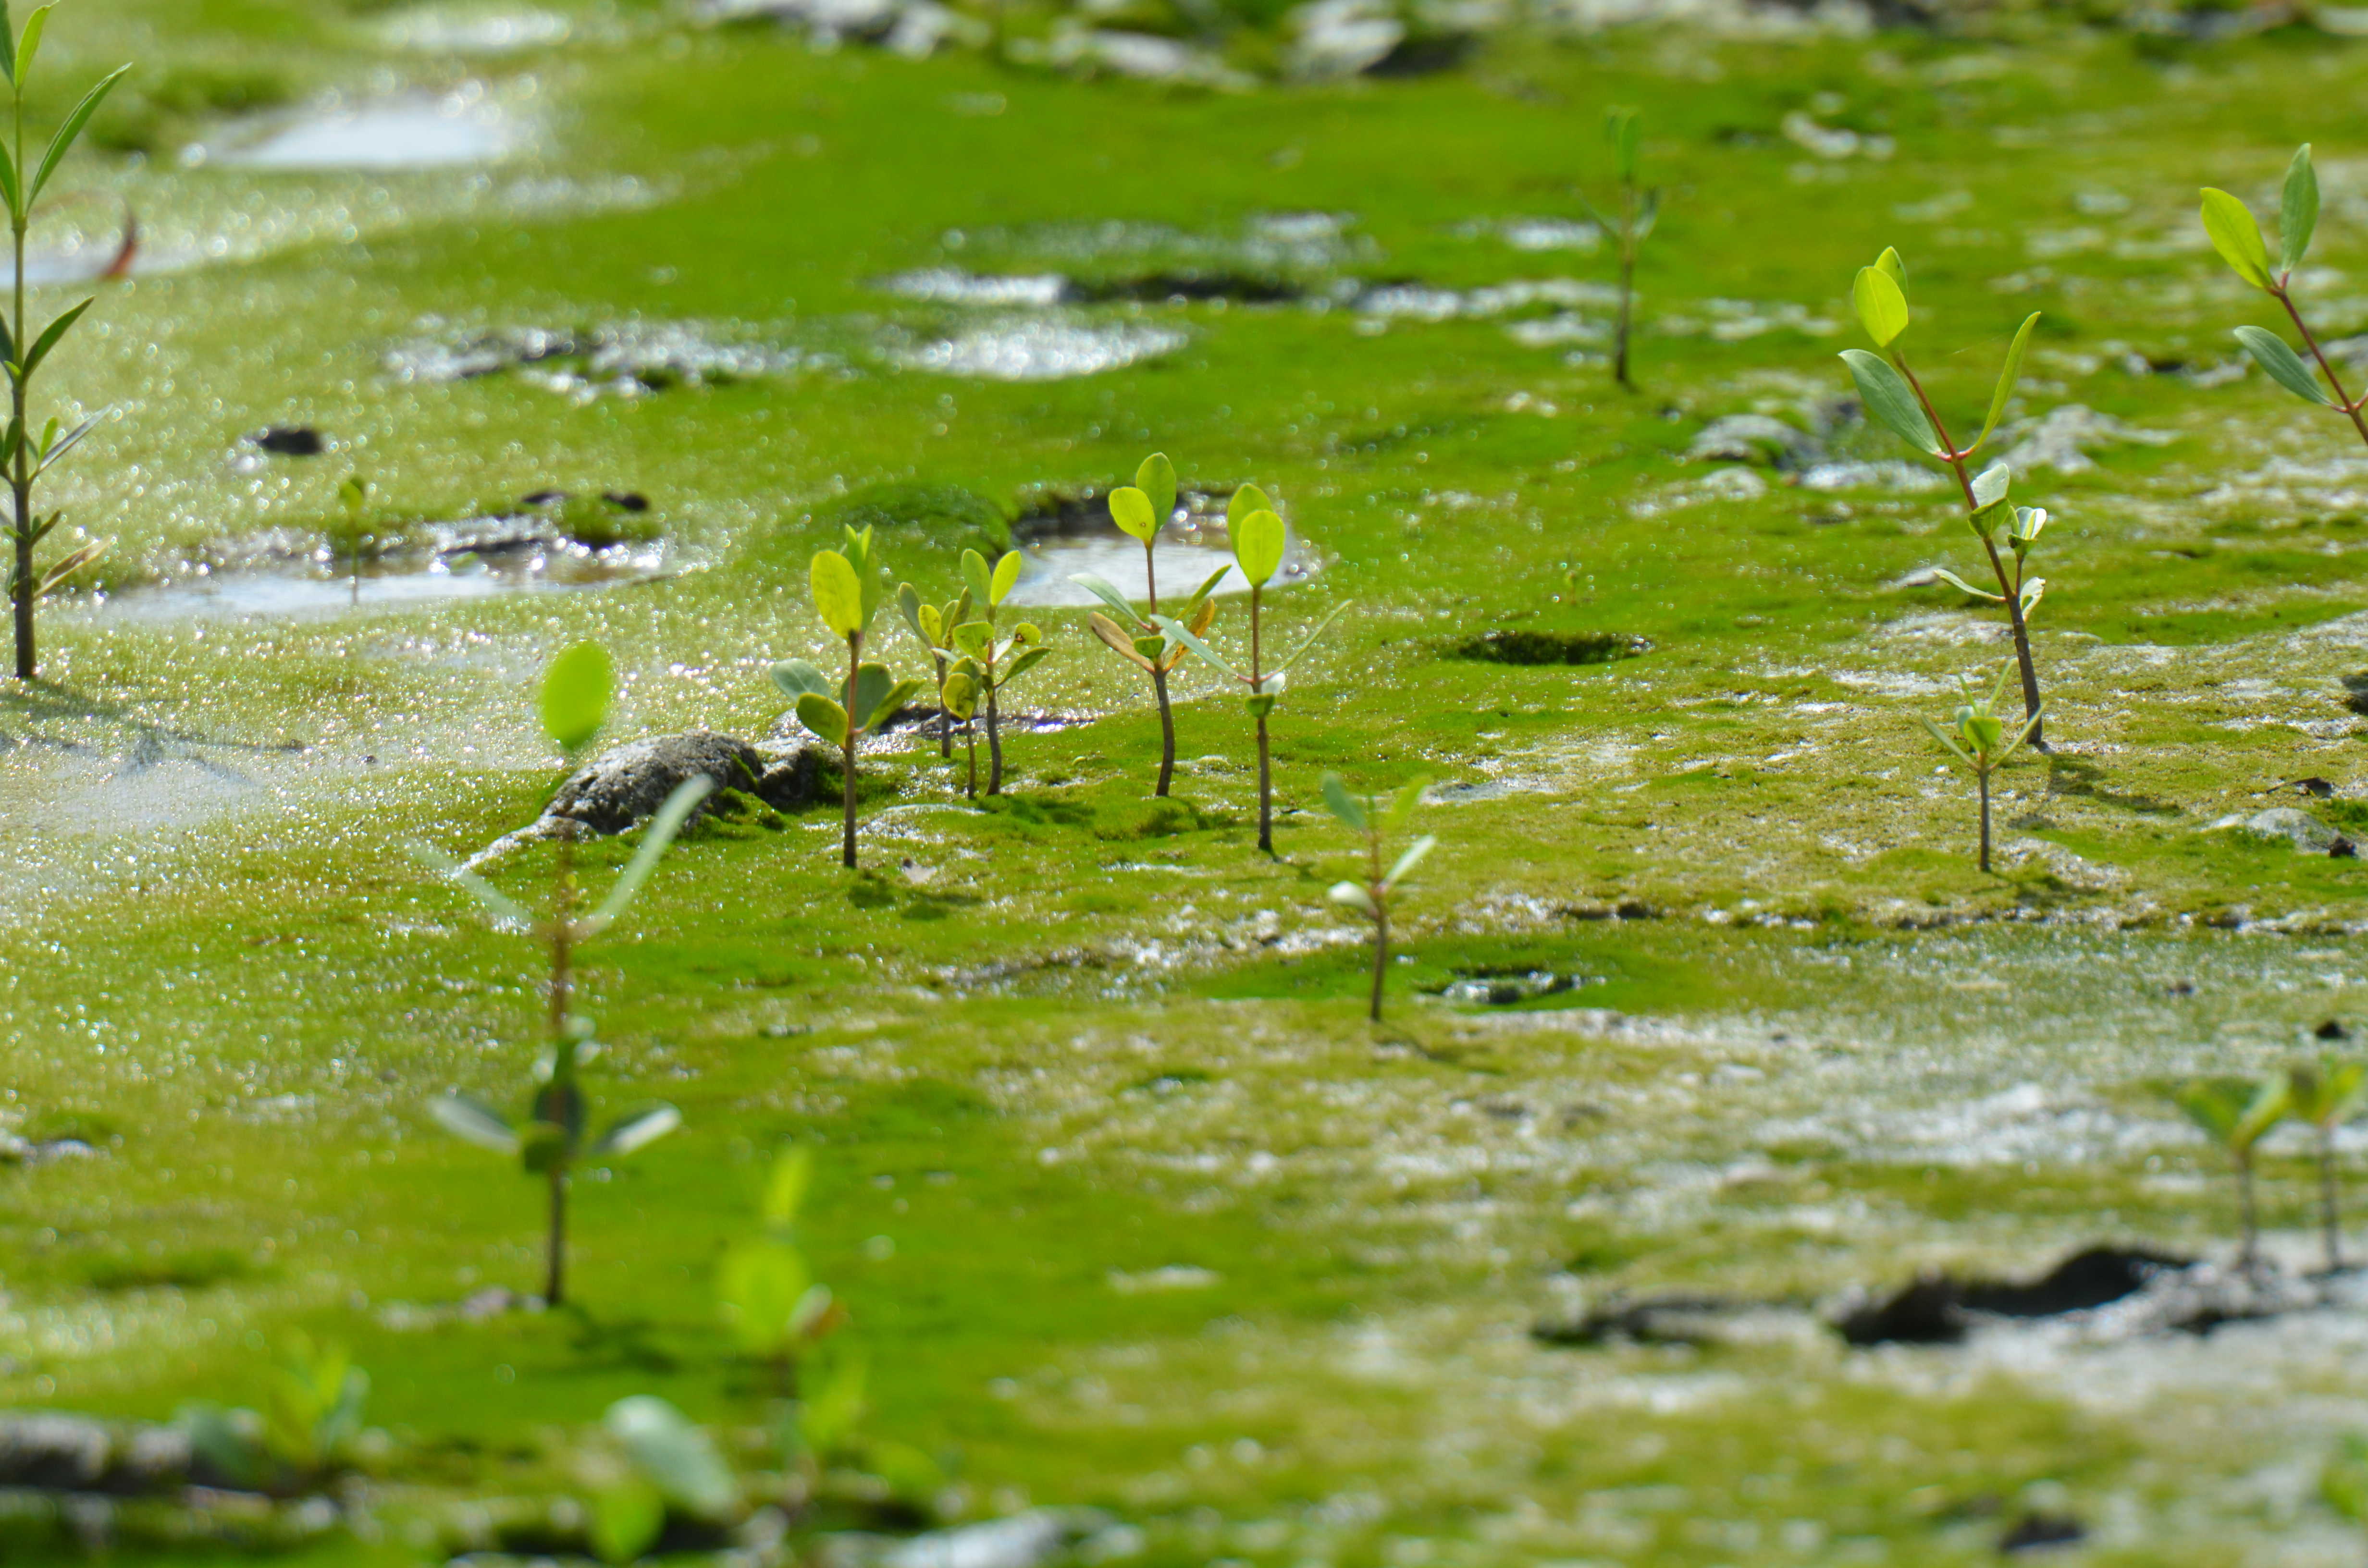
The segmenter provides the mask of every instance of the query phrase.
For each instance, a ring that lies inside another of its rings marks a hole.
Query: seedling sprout
[[[2331,1276],[2343,1270],[2339,1191],[2334,1142],[2337,1131],[2368,1108],[2368,1064],[2328,1056],[2317,1062],[2294,1068],[2286,1074],[2290,1116],[2313,1129],[2320,1179],[2322,1220],[2326,1271]]]
[[[843,767],[842,865],[852,869],[857,864],[858,750],[861,738],[903,707],[920,687],[919,681],[896,679],[885,665],[862,660],[864,637],[884,595],[884,574],[872,553],[871,528],[844,529],[844,550],[816,552],[809,574],[817,615],[848,647],[848,672],[843,684],[836,684],[809,660],[791,659],[772,666],[774,683],[792,700],[799,722],[825,743],[840,747]]]
[[[1354,795],[1338,774],[1326,772],[1322,782],[1322,795],[1331,814],[1363,840],[1365,866],[1362,879],[1339,881],[1326,895],[1334,904],[1362,914],[1374,926],[1374,955],[1369,1016],[1374,1024],[1382,1021],[1395,891],[1435,846],[1436,839],[1427,835],[1412,842],[1384,871],[1383,859],[1386,839],[1405,826],[1421,800],[1429,779],[1420,777],[1405,785],[1384,806],[1379,797]]]
[[[1932,736],[1976,776],[1979,798],[1979,869],[1987,875],[1991,871],[1992,827],[1991,777],[2036,731],[2040,716],[2035,713],[2009,738],[2006,722],[1996,715],[1994,708],[2004,688],[2008,672],[2003,666],[1988,696],[1977,699],[1961,679],[1959,684],[1962,702],[1955,711],[1950,730],[1945,731],[1928,718],[1921,721]]]
[[[2176,1090],[2175,1102],[2194,1124],[2214,1139],[2229,1153],[2237,1186],[2240,1231],[2239,1269],[2250,1278],[2259,1271],[2259,1225],[2254,1177],[2254,1150],[2260,1140],[2289,1113],[2288,1081],[2282,1075],[2257,1082],[2235,1077],[2192,1081]]]

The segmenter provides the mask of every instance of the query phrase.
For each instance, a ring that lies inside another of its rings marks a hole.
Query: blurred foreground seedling
[[[0,2],[0,67],[10,91],[11,135],[0,153],[0,200],[6,203],[12,236],[13,264],[8,320],[0,329],[0,357],[5,358],[11,397],[10,418],[0,438],[0,463],[5,463],[14,506],[9,527],[15,552],[10,580],[17,678],[31,681],[38,673],[35,611],[39,599],[104,552],[108,540],[87,541],[37,574],[35,550],[61,521],[62,512],[38,517],[33,500],[37,483],[96,427],[105,414],[92,415],[62,434],[62,422],[52,416],[36,436],[29,409],[33,381],[49,357],[96,301],[86,298],[28,336],[27,240],[36,204],[101,104],[131,67],[123,65],[91,87],[51,135],[37,164],[27,163],[25,129],[26,97],[52,6],[42,6],[32,12],[20,34],[11,28],[6,1]]]
[[[1333,607],[1287,658],[1268,666],[1263,653],[1263,594],[1283,561],[1288,540],[1285,526],[1262,490],[1245,484],[1229,500],[1227,520],[1236,564],[1249,586],[1249,656],[1247,668],[1237,667],[1219,654],[1190,628],[1173,617],[1159,615],[1153,619],[1164,635],[1194,652],[1221,672],[1247,687],[1247,707],[1255,722],[1258,768],[1259,849],[1272,854],[1271,772],[1269,720],[1285,687],[1288,668],[1316,644],[1332,622],[1350,606],[1348,600]]]
[[[814,1160],[806,1147],[783,1150],[770,1168],[759,1207],[757,1231],[729,1246],[717,1269],[717,1297],[722,1314],[742,1351],[768,1368],[777,1392],[787,1398],[799,1391],[799,1366],[805,1356],[845,1323],[847,1314],[829,1287],[816,1280],[796,1234],[796,1223],[811,1185]]]
[[[229,1483],[245,1489],[285,1496],[314,1488],[352,1461],[361,1431],[370,1381],[341,1345],[318,1346],[299,1331],[287,1336],[268,1372],[261,1409],[232,1408],[199,1402],[185,1408],[178,1416],[194,1457]]]
[[[1873,265],[1859,270],[1852,290],[1855,311],[1868,335],[1890,358],[1857,348],[1841,352],[1868,414],[1916,449],[1941,462],[1958,483],[1971,529],[1984,546],[1998,592],[1972,588],[1952,573],[1935,574],[1960,589],[2004,605],[2009,619],[2032,745],[2045,750],[2041,693],[2030,644],[2027,618],[2045,590],[2045,580],[2025,577],[2026,556],[2047,522],[2044,511],[2016,509],[2009,499],[2011,475],[2002,462],[1976,475],[1968,465],[1999,425],[2021,376],[2021,367],[2040,314],[2028,315],[2015,333],[1981,429],[1973,441],[1960,449],[1896,344],[1910,325],[1904,265],[1896,248],[1886,248]],[[2009,575],[1997,537],[2006,529],[2016,567]]]
[[[571,1011],[576,951],[609,929],[625,912],[685,822],[714,787],[701,776],[677,788],[646,827],[643,842],[601,903],[589,915],[579,915],[573,852],[577,824],[559,818],[550,911],[541,918],[450,857],[423,852],[479,900],[496,928],[529,934],[547,943],[550,956],[548,1045],[536,1065],[526,1120],[518,1127],[481,1099],[455,1092],[435,1102],[431,1112],[441,1126],[463,1141],[520,1160],[526,1172],[545,1180],[550,1197],[544,1301],[552,1308],[564,1303],[567,1252],[566,1198],[571,1170],[588,1154],[595,1159],[627,1156],[676,1129],[681,1117],[672,1105],[655,1103],[622,1118],[586,1143],[587,1104],[579,1072],[600,1053],[589,1021]],[[545,732],[574,767],[604,726],[614,692],[614,672],[605,649],[586,642],[571,647],[552,661],[542,686],[541,710]]]
[[[2335,1136],[2340,1128],[2368,1108],[2368,1063],[2344,1061],[2329,1054],[2318,1062],[2289,1069],[2286,1079],[2289,1115],[2312,1129],[2320,1183],[2321,1213],[2326,1270],[2331,1277],[2343,1269],[2340,1210],[2340,1191],[2335,1155]]]
[[[1995,706],[2004,688],[2008,672],[2004,667],[1988,696],[1977,699],[1960,678],[1961,705],[1954,711],[1951,728],[1945,731],[1928,718],[1921,721],[1933,737],[1975,775],[1979,799],[1979,869],[1985,875],[1991,872],[1992,828],[1991,778],[2036,731],[2041,716],[2035,712],[2009,737],[2007,722],[1996,716]]]
[[[2258,1211],[2254,1175],[2254,1153],[2259,1142],[2286,1116],[2290,1108],[2287,1080],[2282,1075],[2258,1081],[2226,1077],[2194,1080],[2178,1087],[2173,1099],[2192,1122],[2214,1139],[2229,1154],[2237,1188],[2240,1237],[2238,1268],[2249,1278],[2258,1275],[2260,1263]]]
[[[844,550],[818,551],[811,562],[810,584],[817,615],[848,649],[848,672],[843,683],[836,683],[810,661],[791,658],[772,666],[774,683],[792,700],[798,721],[819,738],[841,750],[843,771],[843,866],[857,867],[858,748],[864,735],[877,729],[920,688],[919,681],[896,679],[885,665],[862,659],[864,639],[884,595],[884,572],[872,552],[872,528],[844,529]]]
[[[953,601],[941,606],[926,602],[912,583],[900,584],[896,596],[899,614],[931,658],[939,704],[939,742],[941,759],[951,758],[951,714],[946,706],[946,687],[956,658],[953,631],[969,618],[970,598],[967,589]]]
[[[1382,1022],[1390,946],[1391,916],[1396,890],[1435,846],[1436,839],[1427,835],[1412,842],[1384,871],[1385,841],[1405,827],[1421,801],[1429,779],[1420,777],[1407,783],[1384,805],[1378,796],[1356,796],[1338,775],[1326,772],[1322,782],[1322,796],[1334,817],[1363,839],[1365,866],[1361,879],[1342,881],[1328,891],[1330,903],[1363,915],[1374,927],[1374,954],[1369,1015],[1372,1022]]]
[[[1154,453],[1139,466],[1134,485],[1112,490],[1108,503],[1115,526],[1144,547],[1146,609],[1139,614],[1118,587],[1094,574],[1078,574],[1070,579],[1098,597],[1118,619],[1093,612],[1088,623],[1099,641],[1150,676],[1161,722],[1162,754],[1154,794],[1163,799],[1170,794],[1176,755],[1175,728],[1167,677],[1182,660],[1186,649],[1160,632],[1156,621],[1160,612],[1156,572],[1156,543],[1159,532],[1174,515],[1178,488],[1175,469],[1164,453]],[[1204,581],[1187,601],[1181,619],[1196,634],[1206,637],[1216,608],[1210,595],[1230,568],[1222,568]]]

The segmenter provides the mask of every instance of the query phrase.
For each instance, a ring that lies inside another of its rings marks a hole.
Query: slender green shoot
[[[1362,877],[1336,883],[1326,895],[1334,904],[1363,914],[1374,926],[1374,953],[1369,1014],[1372,1022],[1382,1022],[1395,892],[1436,845],[1436,839],[1427,835],[1414,841],[1384,869],[1384,842],[1408,822],[1430,781],[1420,777],[1404,785],[1385,805],[1378,797],[1354,795],[1338,774],[1326,772],[1322,782],[1322,795],[1331,814],[1362,839],[1365,863]]]
[[[2276,383],[2304,402],[2338,412],[2348,418],[2364,443],[2368,443],[2368,390],[2356,397],[2346,390],[2332,361],[2303,318],[2292,292],[2294,273],[2307,254],[2319,214],[2320,196],[2309,143],[2295,152],[2284,176],[2281,198],[2279,256],[2273,265],[2259,223],[2244,202],[2225,190],[2205,187],[2201,192],[2201,221],[2216,252],[2245,282],[2273,299],[2295,329],[2311,358],[2307,365],[2280,335],[2255,324],[2237,327],[2234,335]]]
[[[2258,1210],[2254,1179],[2254,1150],[2260,1140],[2286,1116],[2290,1108],[2288,1080],[2282,1074],[2260,1081],[2225,1077],[2192,1081],[2180,1086],[2174,1094],[2175,1102],[2195,1125],[2215,1140],[2230,1154],[2238,1189],[2240,1240],[2238,1267],[2248,1278],[2257,1278],[2260,1267]]]
[[[1656,224],[1660,192],[1639,186],[1642,113],[1634,108],[1615,108],[1608,112],[1603,131],[1611,152],[1620,195],[1616,217],[1608,217],[1581,197],[1593,222],[1615,241],[1618,269],[1618,312],[1614,336],[1613,369],[1617,384],[1634,391],[1631,367],[1635,270],[1641,247]]]
[[[837,683],[808,660],[791,659],[775,665],[770,673],[777,686],[792,700],[798,721],[825,743],[841,748],[843,769],[842,865],[852,869],[857,864],[858,749],[863,736],[886,721],[921,688],[917,680],[898,680],[884,665],[863,661],[865,633],[884,596],[884,573],[873,555],[871,527],[844,529],[844,549],[816,552],[811,563],[810,581],[814,608],[824,622],[848,646],[847,676]]]
[[[1960,679],[1961,703],[1953,715],[1952,728],[1946,732],[1928,718],[1921,721],[1932,736],[1976,776],[1979,796],[1979,869],[1985,875],[1991,872],[1992,818],[1990,777],[2035,733],[2040,717],[2035,713],[2009,737],[2005,722],[1996,715],[1995,705],[2003,692],[2008,671],[2002,666],[1998,681],[1987,697],[1977,699]]]
[[[2344,1061],[2329,1054],[2318,1062],[2291,1068],[2286,1077],[2290,1116],[2313,1130],[2320,1179],[2321,1214],[2326,1271],[2330,1277],[2343,1271],[2340,1209],[2340,1189],[2335,1155],[2335,1136],[2341,1126],[2356,1119],[2368,1105],[2368,1063]]]

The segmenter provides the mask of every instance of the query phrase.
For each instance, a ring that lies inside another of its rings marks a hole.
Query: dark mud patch
[[[1451,1003],[1507,1006],[1572,994],[1584,987],[1605,983],[1604,978],[1560,971],[1501,968],[1456,970],[1454,979],[1431,989],[1431,993]]]
[[[933,303],[1007,309],[1123,303],[1199,303],[1215,301],[1250,305],[1283,305],[1302,302],[1325,290],[1306,281],[1282,273],[1231,267],[1183,266],[1085,277],[1056,273],[976,273],[951,267],[921,268],[880,279],[878,288],[902,298]]]
[[[273,455],[308,458],[321,455],[325,449],[325,441],[318,430],[309,426],[272,426],[250,436],[249,441],[263,451]]]
[[[1836,1325],[1848,1343],[1861,1346],[1890,1343],[1961,1344],[1982,1317],[2031,1319],[2090,1311],[2135,1296],[2163,1276],[2192,1268],[2194,1261],[2141,1248],[2095,1246],[2074,1255],[2037,1279],[2021,1284],[1928,1274],[1884,1299],[1845,1314]]]
[[[1608,632],[1557,633],[1499,629],[1464,642],[1452,651],[1456,657],[1487,663],[1531,666],[1601,665],[1638,656],[1652,650],[1651,641],[1641,637]]]

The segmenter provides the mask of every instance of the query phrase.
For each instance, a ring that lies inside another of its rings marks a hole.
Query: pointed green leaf
[[[863,613],[861,583],[849,558],[838,551],[818,551],[813,559],[810,574],[811,589],[817,612],[828,629],[839,638],[849,638],[863,631],[867,619]]]
[[[17,42],[9,79],[21,87],[28,81],[52,6],[44,5],[35,9],[29,16]]]
[[[1140,619],[1131,603],[1116,586],[1099,575],[1091,574],[1076,574],[1068,580],[1086,589],[1129,623],[1139,623]]]
[[[606,648],[598,642],[584,642],[568,648],[552,660],[545,675],[541,696],[541,719],[548,736],[564,751],[572,755],[592,742],[605,723],[615,689],[614,669]]]
[[[929,608],[924,604],[917,590],[909,583],[899,584],[895,597],[900,617],[917,639],[927,647],[932,646],[932,641],[924,626],[923,612]]]
[[[814,1164],[812,1150],[803,1144],[785,1148],[777,1157],[768,1176],[759,1211],[764,1223],[773,1228],[786,1228],[795,1221],[811,1185]]]
[[[1121,531],[1138,541],[1150,543],[1158,530],[1159,523],[1151,500],[1141,489],[1129,486],[1113,489],[1108,498],[1108,505],[1114,522]]]
[[[795,709],[799,721],[819,738],[832,745],[843,747],[851,740],[846,711],[839,703],[827,697],[810,693],[798,698]]]
[[[1384,880],[1384,887],[1393,889],[1406,879],[1436,846],[1436,837],[1426,835],[1408,847],[1394,865]]]
[[[16,31],[9,18],[9,6],[6,0],[0,0],[0,44],[16,38]],[[16,82],[13,49],[0,48],[0,74],[5,74],[11,85]]]
[[[2028,345],[2041,312],[2032,312],[2021,325],[2012,341],[1984,424],[1972,449],[1977,449],[1985,443],[1999,423],[2020,379],[2021,369]]]
[[[1228,502],[1226,517],[1229,530],[1254,512],[1273,510],[1273,506],[1262,490],[1252,484],[1245,484],[1235,491]]]
[[[466,1142],[507,1155],[518,1152],[518,1138],[504,1117],[479,1099],[456,1093],[440,1097],[430,1104],[430,1116],[447,1131]]]
[[[1889,363],[1866,350],[1850,349],[1841,354],[1851,373],[1867,412],[1903,440],[1931,456],[1943,456],[1943,448],[1908,383]]]
[[[999,607],[1008,597],[1018,583],[1025,560],[1024,552],[1014,551],[1006,553],[996,562],[989,582],[989,591],[985,602],[991,607]]]
[[[2301,145],[2291,162],[2283,187],[2281,207],[2281,275],[2289,274],[2301,264],[2306,253],[2317,221],[2320,200],[2318,185],[2312,162],[2310,143]]]
[[[686,822],[716,788],[712,780],[703,774],[686,779],[674,790],[650,821],[638,849],[596,913],[584,925],[582,935],[586,940],[605,929],[625,911]]]
[[[1888,348],[1907,329],[1910,320],[1907,305],[1900,287],[1889,274],[1876,267],[1870,267],[1860,269],[1853,285],[1853,304],[1862,326],[1878,348]]]
[[[1236,562],[1252,587],[1263,586],[1280,567],[1286,549],[1287,532],[1280,517],[1269,509],[1249,513],[1230,531]]]
[[[739,1505],[736,1483],[707,1435],[665,1400],[642,1394],[619,1401],[607,1413],[604,1425],[639,1469],[677,1507],[704,1519],[722,1520],[735,1513]]]
[[[1225,675],[1239,681],[1246,678],[1183,624],[1167,616],[1161,615],[1154,618],[1154,621],[1167,637],[1188,648]]]
[[[626,1157],[679,1128],[683,1122],[679,1109],[669,1104],[661,1103],[638,1111],[614,1123],[595,1143],[593,1153],[601,1157]]]
[[[448,853],[428,845],[407,846],[410,856],[450,880],[478,899],[496,928],[524,932],[534,928],[536,923],[531,914]]]
[[[1401,787],[1393,799],[1384,814],[1382,826],[1386,830],[1393,830],[1404,824],[1419,804],[1430,783],[1429,776],[1418,776]]]
[[[2312,371],[2283,338],[2260,326],[2248,325],[2237,328],[2234,334],[2276,383],[2305,401],[2327,407],[2336,406],[2335,398],[2321,387]]]
[[[63,157],[98,108],[132,66],[126,64],[105,77],[89,91],[54,133],[25,193],[24,201],[27,211],[37,201]]]
[[[1050,655],[1051,649],[1040,645],[1026,649],[1011,659],[996,683],[998,688],[1007,687],[1020,676]]]
[[[1143,460],[1135,477],[1135,485],[1150,501],[1156,523],[1163,526],[1174,515],[1178,495],[1178,481],[1175,468],[1166,454],[1156,452]]]
[[[913,678],[896,681],[864,714],[864,727],[867,732],[877,729],[908,703],[921,691],[923,683]]]
[[[1928,717],[1919,720],[1936,740],[1970,767],[1978,767],[1974,758],[1956,739],[1942,730]]]
[[[2202,190],[2201,215],[2206,233],[2218,254],[2244,280],[2267,291],[2271,286],[2266,245],[2256,220],[2242,201],[2226,191],[2207,187]]]
[[[1351,607],[1354,601],[1344,600],[1326,615],[1304,637],[1288,656],[1274,665],[1271,674],[1278,680],[1307,653],[1311,650],[1335,619]]]
[[[26,358],[23,372],[28,378],[32,375],[71,328],[95,302],[95,299],[87,299],[57,317],[40,335]]]
[[[1367,889],[1355,881],[1344,881],[1334,885],[1326,893],[1327,900],[1338,905],[1357,910],[1370,916],[1375,914],[1377,906]]]
[[[1879,256],[1874,267],[1888,277],[1900,290],[1904,297],[1907,281],[1907,275],[1902,256],[1896,247],[1886,247]]]
[[[1350,792],[1339,775],[1327,771],[1322,778],[1321,791],[1326,807],[1338,820],[1353,831],[1363,832],[1369,828],[1369,823],[1365,804]]]
[[[1996,602],[2003,603],[2005,596],[1975,586],[1945,569],[1936,567],[1931,569],[1931,574],[1937,579],[1946,583],[1965,594]]]
[[[884,665],[866,661],[858,668],[849,710],[862,728],[869,729],[869,718],[881,705],[896,683],[892,674]]]

